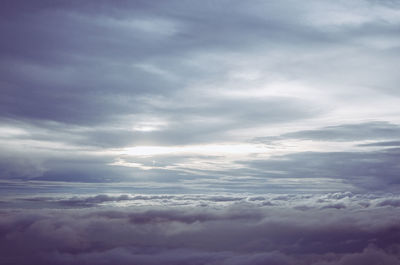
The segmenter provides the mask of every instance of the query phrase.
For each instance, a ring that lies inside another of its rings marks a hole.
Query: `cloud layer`
[[[32,208],[32,204],[24,210],[1,210],[0,229],[1,255],[3,264],[175,264],[300,264],[309,265],[379,264],[392,265],[400,261],[398,213],[398,196],[377,196],[355,195],[348,192],[322,195],[275,195],[253,196],[224,195],[219,197],[199,195],[151,195],[99,195],[92,197],[70,198],[61,200],[54,198],[31,198],[30,201],[42,206],[40,210]],[[46,206],[45,201],[59,201],[73,208],[55,208]],[[93,207],[76,209],[77,201]],[[112,206],[103,203],[117,203]]]
[[[345,1],[240,1],[102,1],[5,1],[0,6],[0,211],[0,264],[45,264],[230,265],[389,265],[400,264],[399,187],[400,141],[399,46],[400,6],[398,2],[365,0]]]
[[[393,191],[399,187],[397,170],[399,133],[399,54],[400,40],[398,33],[400,6],[392,1],[308,1],[300,4],[290,0],[277,3],[258,1],[250,4],[234,0],[217,3],[213,1],[174,1],[151,3],[144,1],[87,1],[80,3],[73,1],[34,1],[4,1],[0,13],[0,178],[10,186],[24,184],[28,190],[33,182],[76,183],[130,183],[137,186],[158,187],[172,186],[187,190],[261,191],[286,189],[309,190],[330,187],[332,191]],[[309,185],[318,178],[319,186]]]

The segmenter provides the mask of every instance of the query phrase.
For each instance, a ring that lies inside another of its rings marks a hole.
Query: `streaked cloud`
[[[3,40],[0,44],[0,142],[1,146],[0,165],[1,179],[12,186],[17,182],[29,189],[32,182],[73,183],[83,185],[87,183],[165,187],[190,190],[221,190],[258,192],[263,189],[274,190],[314,190],[312,182],[318,180],[318,188],[332,186],[332,190],[393,190],[397,183],[397,145],[400,120],[398,82],[399,47],[398,24],[399,5],[392,1],[360,1],[347,2],[309,1],[301,4],[291,1],[272,2],[256,1],[251,5],[239,1],[217,2],[212,1],[125,2],[86,1],[82,3],[60,1],[56,3],[22,1],[5,3],[1,9],[0,32]]]

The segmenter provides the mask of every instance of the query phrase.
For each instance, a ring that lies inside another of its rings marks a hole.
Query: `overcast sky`
[[[44,1],[2,1],[0,11],[0,164],[1,192],[14,191],[32,192],[43,189],[96,187],[100,189],[139,189],[150,192],[286,192],[344,191],[361,192],[397,192],[400,182],[400,5],[398,1],[167,1]]]

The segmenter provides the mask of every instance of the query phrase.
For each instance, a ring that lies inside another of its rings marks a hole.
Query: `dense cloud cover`
[[[391,195],[357,195],[348,192],[322,195],[266,195],[260,196],[238,195],[209,196],[201,195],[98,195],[90,197],[60,198],[48,197],[19,198],[26,202],[35,202],[36,206],[42,206],[39,210],[32,204],[25,204],[25,208],[1,209],[0,228],[1,264],[205,264],[255,264],[354,265],[394,265],[400,262],[400,231],[398,210],[400,197]],[[78,202],[85,207],[75,208]],[[49,200],[55,204],[50,207]],[[15,198],[8,203],[15,202]]]
[[[398,76],[400,39],[398,34],[400,7],[396,1],[282,1],[276,2],[254,1],[250,4],[242,1],[84,1],[7,1],[0,3],[0,180],[9,191],[16,187],[29,189],[33,184],[62,183],[128,183],[132,186],[193,191],[234,191],[317,190],[327,186],[332,191],[395,191],[399,184],[397,171],[400,124]]]
[[[400,74],[400,2],[387,0],[323,1],[319,0],[297,1],[182,0],[161,1],[89,0],[85,1],[3,0],[0,7],[0,264],[44,264],[225,265],[400,265],[400,174]]]

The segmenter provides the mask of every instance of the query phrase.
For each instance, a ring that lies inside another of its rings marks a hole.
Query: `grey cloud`
[[[20,179],[28,179],[42,175],[44,170],[40,165],[40,164],[27,158],[7,156],[1,155],[0,158],[0,170],[1,178],[11,179],[16,176]]]
[[[132,203],[145,205],[148,203],[157,204],[176,205],[183,206],[181,205],[202,204],[213,204],[224,203],[233,204],[239,202],[244,202],[247,198],[246,196],[220,195],[222,196],[212,195],[170,195],[166,194],[162,195],[128,194],[116,195],[101,194],[93,196],[76,196],[67,198],[46,196],[42,197],[23,197],[16,199],[22,203],[18,203],[19,207],[29,208],[33,205],[40,204],[46,205],[46,207],[55,208],[59,207],[66,208],[98,207],[102,205],[109,206],[107,203],[117,204],[121,202],[127,204]],[[248,201],[254,201],[251,197]],[[27,205],[23,205],[25,201]]]
[[[378,121],[374,122],[370,122],[357,124],[347,124],[325,127],[320,129],[299,131],[284,134],[278,137],[274,137],[256,138],[255,141],[270,141],[284,139],[303,139],[307,140],[330,141],[355,141],[368,140],[391,139],[395,139],[399,137],[400,133],[400,126],[398,125],[383,121]],[[396,146],[397,141],[390,141],[392,142],[383,143],[383,145],[391,145]],[[366,144],[362,146],[376,146],[373,144]]]
[[[395,148],[389,148],[384,150],[351,152],[304,152],[272,157],[264,160],[257,158],[245,161],[238,160],[234,162],[240,167],[234,169],[226,168],[212,170],[192,168],[184,164],[191,160],[213,159],[200,156],[158,156],[139,158],[126,158],[126,162],[141,164],[147,168],[110,165],[115,159],[110,156],[78,155],[68,154],[50,159],[45,157],[38,158],[40,162],[30,159],[20,161],[12,156],[1,165],[3,179],[67,182],[88,183],[117,183],[130,182],[132,186],[145,183],[154,187],[166,185],[171,187],[175,186],[177,190],[182,188],[202,191],[211,190],[218,190],[261,193],[266,190],[271,191],[289,190],[296,191],[303,189],[315,190],[322,189],[341,190],[345,188],[353,190],[375,191],[379,190],[395,192],[399,184],[398,168],[399,160],[399,150]],[[318,179],[319,183],[314,183],[313,179]],[[298,179],[294,182],[286,179]],[[307,179],[308,183],[301,180]]]
[[[0,227],[0,241],[4,247],[0,251],[4,262],[23,264],[34,262],[44,264],[141,264],[194,264],[288,264],[316,265],[325,264],[332,265],[355,264],[396,264],[400,258],[397,247],[399,237],[396,211],[386,207],[373,206],[362,210],[355,205],[362,201],[386,200],[384,195],[370,199],[363,195],[354,195],[345,208],[332,209],[316,207],[316,201],[322,196],[318,195],[303,196],[293,196],[286,206],[274,207],[262,207],[255,202],[251,204],[235,203],[228,207],[216,208],[212,205],[205,208],[197,208],[188,206],[155,205],[150,201],[148,206],[108,208],[96,208],[53,210],[47,209],[1,210]],[[304,211],[300,211],[292,207],[306,203],[312,207]],[[339,202],[346,198],[330,198],[331,202]],[[174,200],[174,195],[166,200]],[[377,216],[384,216],[387,218],[374,218]],[[91,198],[104,198],[96,196]]]
[[[254,196],[256,197],[251,197],[250,196],[249,201],[264,201],[265,199],[265,197],[260,196]]]
[[[287,125],[326,114],[337,101],[350,107],[353,94],[361,101],[374,99],[398,96],[398,28],[398,21],[384,14],[399,6],[387,1],[383,3],[360,1],[352,4],[311,1],[301,5],[288,1],[278,3],[258,1],[253,5],[237,1],[220,2],[208,1],[129,2],[86,1],[82,4],[75,1],[17,1],[6,1],[1,7],[0,32],[2,39],[0,46],[0,123],[24,129],[26,134],[0,136],[5,146],[0,164],[1,179],[91,183],[140,182],[148,181],[156,189],[165,184],[178,187],[194,182],[197,188],[242,191],[262,191],[268,187],[267,178],[326,177],[369,190],[389,188],[398,184],[397,169],[398,153],[395,149],[369,153],[316,153],[302,153],[285,156],[288,160],[237,162],[245,168],[236,169],[206,170],[198,169],[189,174],[184,166],[170,170],[162,167],[148,170],[110,166],[116,157],[85,155],[87,149],[101,153],[104,149],[140,145],[182,145],[238,140],[233,136],[237,131],[260,127]],[[396,141],[400,131],[397,124],[386,122],[372,122],[328,127],[285,134],[271,140],[302,139],[330,141],[382,140]],[[297,83],[319,93],[327,92],[328,102],[319,102],[310,91],[295,93],[273,93],[265,98],[228,96],[218,92],[265,88],[277,81]],[[153,117],[165,120],[166,126],[157,131],[139,132],[131,130],[135,124]],[[257,80],[237,80],[231,76],[248,70],[260,70]],[[174,157],[157,162],[163,166],[185,162],[185,158]],[[63,147],[46,148],[44,141],[50,146],[59,144]],[[283,171],[279,176],[269,170]],[[151,160],[141,159],[146,166]]]
[[[144,93],[161,93],[159,83],[155,82],[156,77],[139,70],[131,71],[127,69],[112,69],[106,66],[88,69],[48,69],[37,66],[28,67],[19,65],[11,68],[9,63],[1,66],[3,87],[2,92],[2,106],[0,110],[3,117],[14,119],[48,120],[74,124],[81,124],[92,125],[115,119],[116,115],[131,114],[145,111],[146,107],[137,97]],[[130,76],[131,80],[126,80],[125,76]],[[165,88],[167,84],[160,80]]]
[[[342,203],[336,203],[338,204],[327,205],[322,207],[322,209],[342,209],[347,207]]]
[[[212,208],[224,208],[232,206],[236,206],[240,209],[244,206],[251,208],[262,206],[290,207],[297,208],[307,205],[307,209],[317,209],[334,208],[339,209],[364,207],[364,203],[375,206],[383,206],[396,203],[398,198],[394,195],[388,196],[368,194],[355,194],[348,192],[329,193],[322,195],[318,193],[314,194],[292,194],[288,195],[265,193],[259,196],[227,193],[223,195],[207,194],[171,194],[167,193],[161,194],[144,194],[139,192],[122,194],[119,193],[99,194],[94,190],[84,192],[91,195],[76,195],[72,197],[64,192],[57,192],[58,196],[54,196],[54,191],[41,192],[42,196],[10,196],[2,203],[13,203],[18,202],[19,206],[14,208],[22,207],[25,202],[24,208],[36,207],[41,205],[45,208],[70,207],[68,208],[83,207],[103,207],[109,210],[114,209],[110,206],[120,205],[125,206],[148,206],[149,204],[153,206],[190,207],[204,206]]]
[[[400,200],[398,199],[387,199],[382,201],[377,204],[379,206],[385,206],[400,207]]]
[[[28,118],[58,121],[69,123],[97,123],[115,114],[133,113],[138,104],[137,97],[144,94],[161,94],[170,90],[174,91],[183,84],[171,84],[165,80],[157,80],[157,77],[137,68],[133,69],[128,65],[144,58],[148,59],[156,54],[173,54],[173,50],[179,48],[180,39],[160,41],[134,29],[130,31],[116,23],[103,24],[99,22],[107,19],[85,9],[80,10],[80,15],[72,14],[67,5],[65,10],[49,5],[41,8],[30,8],[28,4],[28,10],[21,9],[22,13],[6,20],[7,28],[2,29],[6,41],[1,48],[2,53],[6,60],[1,67],[3,87],[2,107],[1,112],[3,116],[14,118]],[[57,67],[45,63],[47,57],[55,62]],[[157,13],[158,6],[154,6],[155,10],[148,10],[148,15],[153,18],[152,12]],[[134,18],[143,19],[141,15],[134,12]],[[125,13],[123,9],[113,9],[117,13]],[[22,38],[30,40],[22,42]],[[29,57],[31,62],[26,62]]]
[[[255,160],[247,162],[236,162],[246,166],[242,173],[252,174],[255,176],[263,176],[266,178],[325,178],[338,179],[353,186],[352,188],[370,190],[390,190],[395,191],[399,184],[398,166],[400,157],[398,149],[394,148],[392,149],[367,152],[303,152],[281,156],[277,156],[267,160]],[[281,171],[281,174],[275,174],[274,171]]]
[[[5,62],[2,66],[3,95],[1,112],[3,116],[20,119],[40,119],[76,124],[92,124],[111,120],[117,116],[132,113],[143,112],[146,107],[138,98],[142,95],[168,95],[182,91],[187,84],[211,73],[207,64],[200,68],[183,63],[181,58],[190,60],[192,54],[204,52],[227,51],[240,52],[254,46],[282,47],[291,51],[296,46],[307,47],[312,44],[323,47],[342,42],[344,38],[336,38],[312,25],[306,24],[300,11],[290,3],[276,4],[259,2],[259,11],[236,1],[230,4],[228,10],[224,5],[211,2],[199,3],[187,3],[175,2],[151,4],[139,2],[131,3],[122,2],[111,4],[104,2],[100,5],[90,2],[83,5],[61,3],[56,5],[44,2],[34,6],[27,1],[23,1],[18,4],[7,4],[3,12],[14,15],[5,17],[2,30],[5,40],[0,48]],[[167,80],[138,68],[131,69],[130,65],[143,63],[158,64],[164,61],[179,79],[175,81]],[[165,26],[171,23],[177,32],[168,37],[159,38],[153,35],[164,34],[161,27],[160,32],[146,32],[149,28],[158,26]],[[221,74],[219,69],[212,73],[217,76]],[[135,27],[135,19],[143,23]],[[283,16],[276,16],[278,11],[283,12]]]
[[[382,147],[399,147],[400,145],[400,141],[384,141],[382,142],[377,142],[365,144],[360,144],[359,146],[369,147],[370,146],[375,147],[373,146]]]
[[[290,259],[279,253],[247,254],[237,255],[227,252],[219,253],[195,251],[183,249],[164,251],[158,253],[138,254],[138,249],[119,248],[108,251],[84,254],[77,256],[62,254],[55,255],[50,259],[57,264],[75,264],[84,261],[89,261],[98,264],[132,264],[133,261],[143,264],[157,264],[161,263],[166,264],[223,264],[229,265],[240,264],[265,264],[266,261],[269,264],[280,264],[282,265],[291,264],[287,262]]]
[[[339,265],[366,264],[368,264],[372,265],[378,263],[380,263],[386,265],[394,264],[398,263],[398,257],[389,255],[376,248],[372,246],[367,248],[361,253],[359,253],[343,256],[337,264]],[[333,262],[329,262],[331,263],[326,263],[329,264],[336,264]]]
[[[266,100],[250,99],[225,100],[223,99],[216,100],[214,99],[198,97],[201,102],[194,102],[187,106],[177,106],[171,102],[171,106],[161,107],[153,106],[153,111],[157,114],[159,118],[164,118],[168,123],[165,128],[158,130],[148,132],[132,131],[132,129],[95,129],[84,132],[80,134],[81,138],[76,140],[71,139],[74,143],[89,145],[111,147],[131,145],[177,145],[216,142],[226,138],[226,133],[232,130],[288,122],[311,117],[319,114],[319,111],[313,112],[308,108],[304,102],[289,98],[270,98]],[[178,97],[175,101],[181,101]],[[241,108],[237,108],[240,104]]]
[[[112,114],[109,119],[115,118],[114,122],[108,119],[109,124],[103,123],[97,127],[92,124],[92,128],[85,121],[85,115],[78,115],[83,124],[65,127],[62,123],[52,123],[48,121],[19,122],[8,119],[4,120],[4,124],[25,130],[26,134],[12,137],[12,139],[57,141],[75,145],[102,148],[107,148],[137,145],[177,145],[199,143],[211,143],[226,139],[226,134],[233,130],[284,123],[312,117],[320,114],[322,110],[316,107],[310,109],[305,102],[288,97],[273,97],[266,99],[214,99],[200,96],[184,104],[174,104],[175,101],[182,101],[181,97],[166,98],[167,106],[157,106],[157,102],[139,103],[134,108],[142,109],[140,113],[130,119],[120,119]],[[146,115],[156,117],[163,120],[168,124],[158,130],[146,132],[134,131],[132,127],[137,121],[146,120]],[[108,111],[106,106],[101,104],[94,107],[102,109],[98,111],[89,106],[81,108],[67,102],[61,104],[54,102],[57,107],[65,103],[76,111],[95,110],[93,114],[94,119],[104,119],[108,114],[101,111]],[[58,115],[56,111],[43,110],[45,115]],[[125,111],[120,111],[116,108],[111,108],[113,112],[118,112],[121,116]],[[24,106],[20,108],[13,103],[13,108],[23,111]],[[25,97],[32,103],[32,98]],[[29,110],[30,115],[37,115]],[[68,114],[68,119],[75,116]],[[41,109],[35,107],[36,111]]]
[[[89,206],[96,205],[100,203],[114,201],[116,202],[129,200],[131,198],[127,195],[123,195],[117,196],[112,197],[104,194],[100,194],[92,197],[88,197],[81,199],[83,198],[76,197],[65,200],[61,200],[57,201],[58,203],[63,204],[74,207],[79,206]]]

